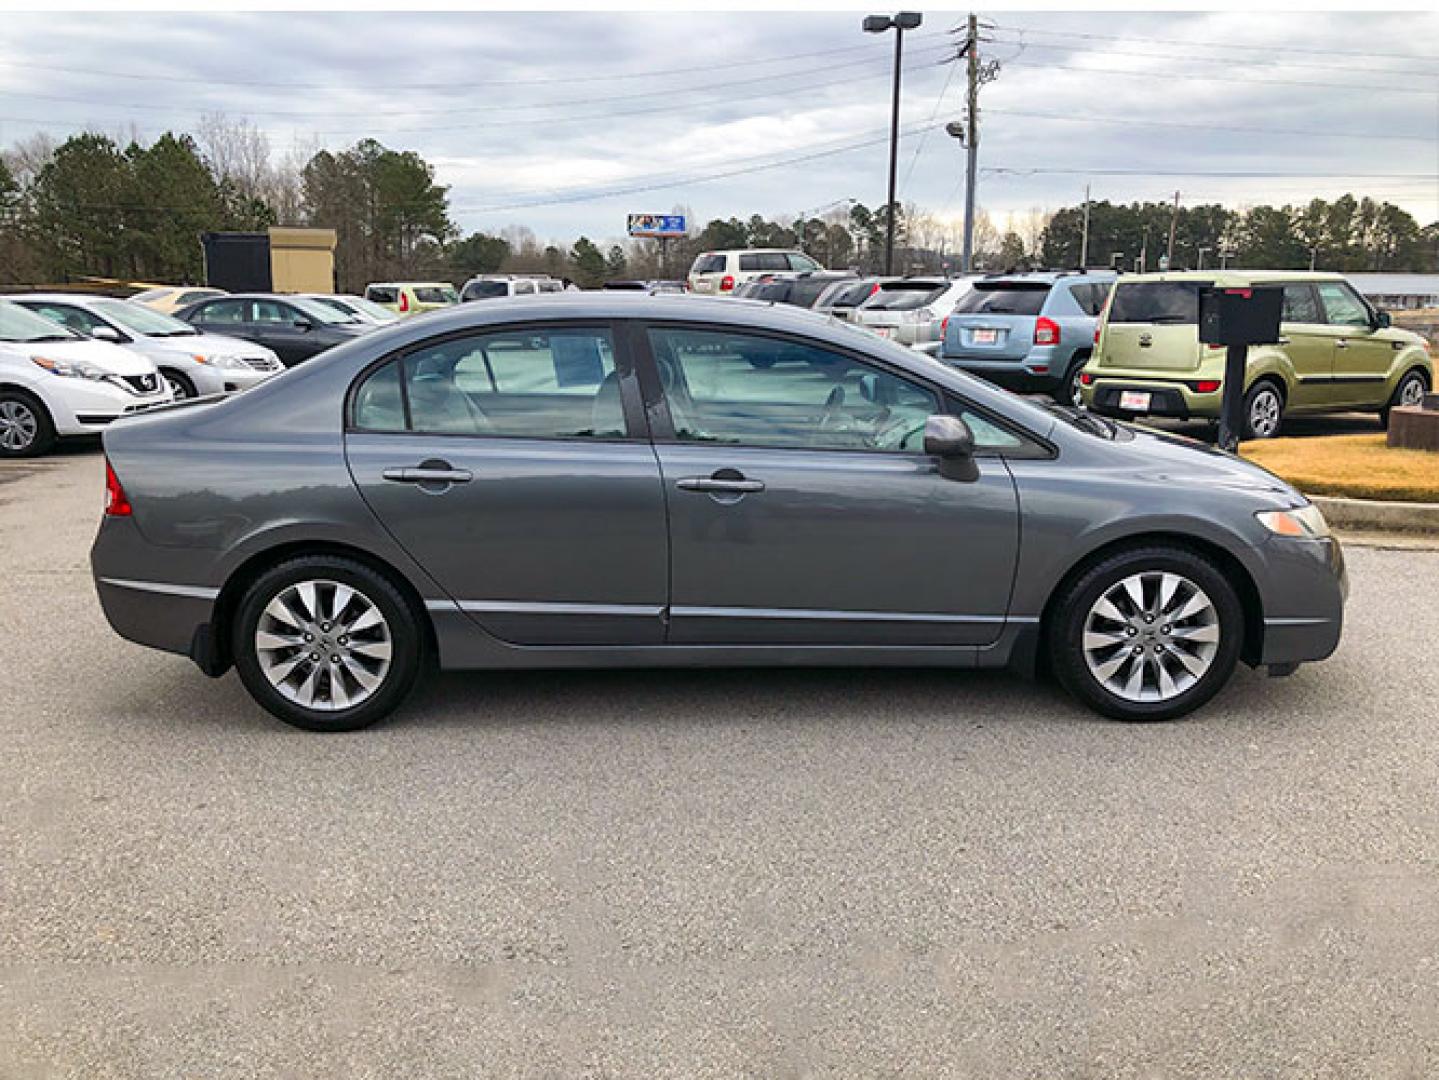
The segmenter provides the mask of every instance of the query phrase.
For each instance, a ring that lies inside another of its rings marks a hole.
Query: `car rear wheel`
[[[1051,662],[1060,681],[1073,696],[1106,716],[1126,720],[1163,720],[1185,715],[1211,699],[1231,677],[1242,645],[1243,613],[1237,594],[1217,567],[1205,557],[1180,547],[1153,547],[1120,552],[1083,572],[1059,597],[1047,629]]]
[[[243,683],[258,703],[283,721],[312,731],[348,731],[366,727],[388,716],[406,698],[420,670],[424,639],[419,621],[410,604],[390,580],[363,564],[334,556],[310,556],[289,561],[262,575],[245,593],[234,623],[235,663]]]
[[[1073,360],[1062,381],[1053,394],[1054,399],[1058,404],[1079,407],[1084,403],[1082,397],[1083,385],[1080,377],[1090,356],[1086,354],[1077,357]]]
[[[1246,439],[1264,439],[1273,437],[1278,434],[1282,423],[1284,407],[1284,396],[1275,384],[1267,380],[1256,383],[1246,394],[1244,404]]]
[[[162,369],[161,375],[171,390],[175,400],[182,400],[195,397],[197,393],[194,385],[188,377],[181,373],[170,369]]]
[[[29,394],[18,390],[0,391],[0,457],[16,458],[38,456],[47,452],[53,447],[56,437],[53,424],[47,411],[41,403]]]

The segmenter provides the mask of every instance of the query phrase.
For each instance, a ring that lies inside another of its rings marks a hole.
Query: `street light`
[[[900,107],[901,70],[903,31],[917,29],[922,24],[922,14],[918,12],[900,12],[893,16],[871,15],[864,18],[862,25],[865,32],[879,34],[893,28],[896,32],[893,78],[891,128],[889,154],[888,197],[886,208],[886,230],[885,275],[892,274],[895,217],[897,147]]]

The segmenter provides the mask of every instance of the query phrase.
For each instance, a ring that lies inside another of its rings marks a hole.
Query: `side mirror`
[[[111,326],[102,324],[95,327],[91,332],[90,336],[94,339],[107,342],[119,344],[125,340],[123,336],[118,330]]]
[[[1392,324],[1392,320],[1389,312],[1383,310],[1379,310],[1375,312],[1373,320],[1373,326],[1376,330],[1389,328]]]
[[[964,482],[971,482],[979,478],[979,471],[974,459],[974,439],[972,431],[962,418],[949,415],[931,415],[926,419],[924,431],[923,449],[925,453],[940,458],[940,472],[945,478]]]

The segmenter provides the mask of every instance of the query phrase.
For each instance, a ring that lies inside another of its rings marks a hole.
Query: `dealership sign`
[[[686,236],[686,218],[682,215],[630,214],[627,218],[627,231],[631,237],[654,237],[661,238]]]

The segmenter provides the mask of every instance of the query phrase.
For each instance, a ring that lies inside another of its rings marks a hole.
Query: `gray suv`
[[[972,291],[959,299],[943,327],[940,360],[1012,390],[1048,392],[1061,403],[1079,404],[1081,388],[1079,374],[1092,354],[1098,321],[1116,276],[1110,273],[1045,273],[994,276],[974,281]]]
[[[448,669],[845,665],[1049,668],[1078,699],[1109,716],[1156,720],[1189,712],[1221,690],[1239,660],[1283,673],[1331,654],[1340,637],[1345,586],[1341,551],[1315,507],[1279,479],[1240,459],[1083,412],[1024,400],[865,331],[785,305],[597,292],[459,306],[367,334],[230,400],[191,402],[105,429],[107,507],[91,558],[102,607],[115,630],[132,641],[190,656],[210,676],[235,667],[254,698],[283,720],[318,731],[364,727],[391,712],[431,662]]]

